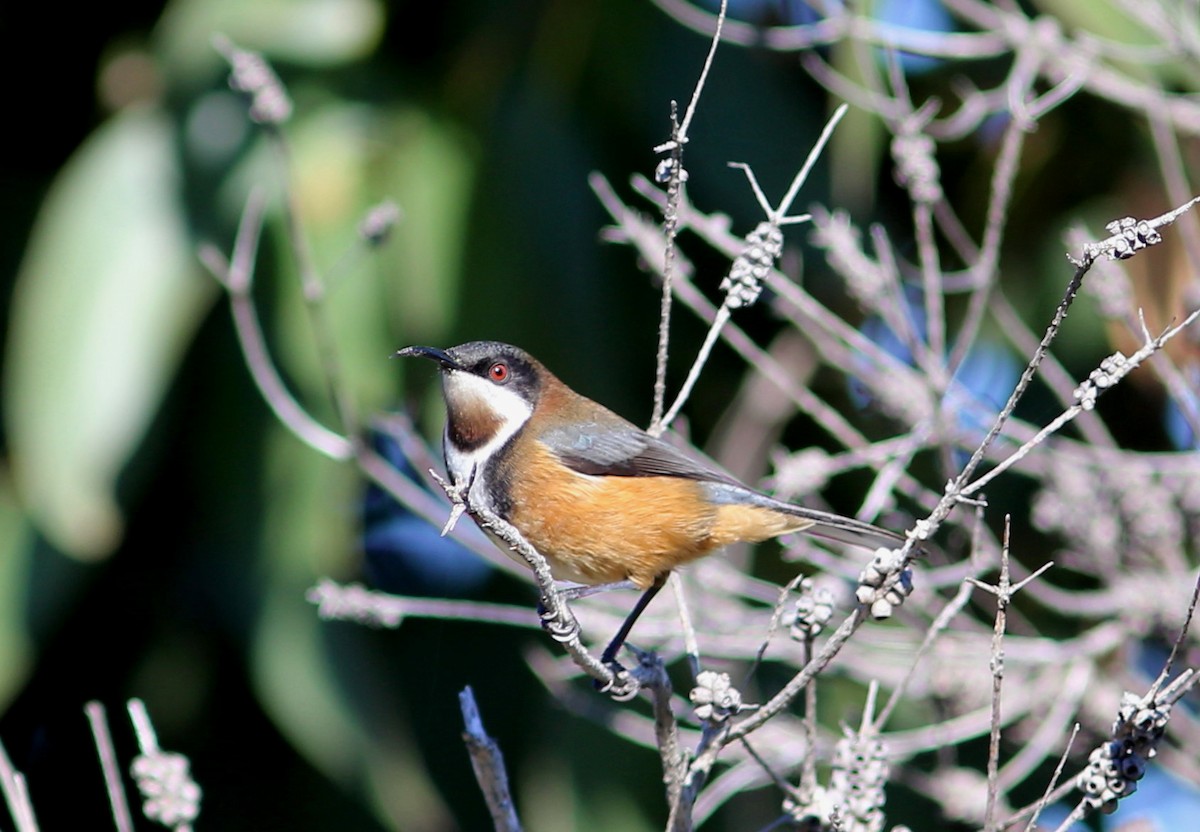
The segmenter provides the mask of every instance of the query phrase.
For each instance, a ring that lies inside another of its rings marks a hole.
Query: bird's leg
[[[656,577],[650,587],[646,589],[622,624],[618,631],[604,651],[601,658],[602,664],[611,665],[615,663],[616,655],[624,644],[631,630],[635,623],[655,596],[665,584],[669,572],[664,572]]]
[[[560,596],[569,601],[578,600],[608,591],[617,590],[635,589],[636,585],[630,579],[607,583],[594,585],[578,584],[569,586],[560,590]]]
[[[578,584],[554,590],[559,599],[566,602],[570,602],[606,591],[637,588],[635,584],[628,580],[595,585],[588,585]],[[556,620],[557,615],[547,609],[545,599],[539,599],[537,606],[537,613],[544,629],[548,631],[556,640],[562,640],[562,628]]]

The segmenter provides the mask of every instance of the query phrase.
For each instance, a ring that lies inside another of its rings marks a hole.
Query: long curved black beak
[[[427,346],[414,345],[406,347],[396,352],[393,357],[420,357],[433,360],[440,364],[443,369],[458,370],[466,369],[445,350]]]

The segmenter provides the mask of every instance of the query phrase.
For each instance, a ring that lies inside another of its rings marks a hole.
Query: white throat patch
[[[532,414],[531,404],[514,391],[467,372],[450,369],[443,374],[443,388],[448,410],[464,412],[477,411],[491,412],[500,424],[494,436],[484,444],[469,451],[464,451],[454,446],[446,436],[443,443],[446,465],[452,483],[457,486],[472,485],[482,467],[528,420]]]

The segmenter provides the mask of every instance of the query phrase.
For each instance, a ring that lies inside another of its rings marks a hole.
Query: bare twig
[[[260,190],[254,189],[248,196],[235,242],[232,259],[228,263],[214,246],[202,246],[199,253],[200,259],[228,292],[237,335],[250,373],[264,399],[281,423],[303,442],[324,455],[337,460],[344,460],[353,456],[349,440],[316,422],[297,402],[287,389],[270,356],[251,294],[254,265],[261,232],[265,200]]]
[[[1010,517],[1006,516],[1004,534],[1002,544],[999,582],[994,588],[972,581],[977,586],[991,592],[996,596],[997,606],[991,653],[992,687],[992,712],[987,769],[987,800],[984,823],[985,828],[991,828],[996,808],[998,793],[999,748],[1001,717],[1001,695],[1004,672],[1003,641],[1006,628],[1006,615],[1012,592],[1009,575]]]
[[[730,307],[723,303],[717,310],[696,358],[675,400],[668,411],[660,417],[660,426],[664,430],[672,424],[689,397],[697,381],[722,330],[731,317]]]
[[[2,743],[0,743],[0,787],[3,791],[5,800],[17,832],[38,832],[39,829],[25,779],[23,774],[15,769]]]
[[[636,695],[639,686],[636,678],[624,669],[615,670],[594,656],[582,643],[579,625],[562,594],[556,589],[553,576],[546,560],[512,525],[498,515],[467,488],[463,489],[442,483],[454,506],[469,513],[483,527],[499,538],[527,563],[532,571],[539,590],[542,608],[542,624],[556,641],[562,643],[578,667],[598,682],[602,689],[617,699],[628,699]],[[452,513],[446,532],[456,519]]]
[[[1173,644],[1169,655],[1155,681],[1150,688],[1150,695],[1156,696],[1163,688],[1169,678],[1180,651],[1187,640],[1191,625],[1200,597],[1200,575],[1198,575],[1194,583],[1192,594],[1184,620]]]
[[[1042,339],[1004,407],[996,418],[988,432],[957,477],[947,488],[947,496],[962,494],[966,484],[1001,431],[1036,374],[1039,366],[1060,329],[1061,325],[1076,297],[1088,268],[1083,265],[1078,265]],[[950,502],[944,501],[935,514],[937,522],[950,510]]]
[[[715,765],[721,751],[729,741],[729,721],[706,725],[696,752],[689,767],[677,800],[671,804],[667,827],[668,832],[691,832],[693,827],[692,812],[696,800]]]
[[[1051,778],[1047,783],[1047,787],[1041,798],[1034,806],[1029,820],[1025,828],[1025,832],[1033,832],[1037,827],[1037,821],[1041,813],[1051,800],[1056,785],[1061,777],[1064,768],[1075,740],[1078,735],[1080,726],[1077,722],[1073,727]]]
[[[675,599],[684,640],[684,647],[688,660],[693,681],[700,671],[700,650],[689,606],[678,571],[672,571],[668,579]]]
[[[675,278],[676,240],[678,229],[678,206],[683,185],[682,142],[673,140],[667,149],[670,153],[667,176],[668,186],[666,207],[664,211],[663,234],[664,239],[661,296],[652,415],[648,431],[652,436],[661,433],[661,424],[666,398],[666,376],[669,351],[671,309],[673,297],[672,284]],[[672,102],[671,116],[673,136],[679,132],[676,103]]]
[[[810,661],[774,696],[754,713],[731,728],[723,741],[727,743],[749,735],[782,710],[831,663],[843,646],[865,622],[867,615],[865,608],[858,606],[830,637],[816,657]]]
[[[883,708],[879,711],[875,728],[881,731],[895,709],[900,703],[920,664],[921,659],[931,650],[938,636],[946,630],[951,622],[966,605],[971,598],[972,582],[965,580],[954,597],[945,606],[927,630],[923,641],[900,684],[895,687]]]
[[[1053,698],[1050,709],[1038,723],[1033,735],[1024,741],[1020,749],[1004,764],[999,773],[1000,791],[1006,792],[1039,768],[1043,762],[1051,757],[1054,749],[1059,747],[1064,734],[1073,721],[1081,703],[1096,675],[1094,664],[1088,657],[1084,656],[1070,662],[1065,669],[1059,695]]]
[[[658,749],[663,770],[663,780],[666,790],[666,801],[668,806],[678,806],[687,775],[689,758],[682,745],[679,728],[672,707],[673,688],[661,659],[656,654],[630,647],[638,658],[638,668],[636,676],[642,689],[649,691],[654,721],[655,743]]]
[[[401,596],[370,590],[359,584],[340,585],[327,578],[321,580],[307,592],[307,600],[317,606],[319,617],[328,620],[346,620],[378,627],[397,628],[408,618],[429,618],[474,621],[528,628],[538,628],[537,617],[525,608],[493,603]]]
[[[326,290],[318,272],[308,239],[302,227],[297,189],[293,184],[284,188],[284,217],[291,250],[296,258],[303,297],[308,310],[314,339],[331,399],[340,418],[342,431],[348,436],[355,437],[360,427],[357,406],[344,378],[328,309],[324,301]],[[289,183],[293,176],[292,149],[279,129],[266,132],[276,154],[284,181]]]
[[[85,704],[85,712],[89,722],[97,750],[115,825],[119,832],[133,832],[132,818],[122,781],[104,706],[95,700]]]
[[[648,431],[657,437],[665,428],[663,418],[666,396],[666,373],[669,350],[670,316],[673,294],[674,266],[678,228],[678,210],[687,176],[683,163],[683,150],[690,137],[688,132],[715,56],[727,10],[727,0],[722,0],[709,50],[682,122],[677,119],[677,102],[671,101],[672,132],[670,140],[656,148],[656,152],[669,154],[656,173],[656,179],[667,182],[667,205],[664,211],[664,235],[666,243],[663,258],[663,282],[660,306],[660,317],[652,416]]]
[[[1200,309],[1196,309],[1177,326],[1165,330],[1157,336],[1149,338],[1145,345],[1128,358],[1118,353],[1106,360],[1077,391],[1078,402],[1050,423],[989,472],[959,490],[960,495],[968,496],[979,491],[1000,474],[1024,458],[1047,438],[1073,419],[1080,413],[1093,407],[1097,395],[1113,385],[1159,350],[1170,340],[1192,324],[1200,315]]]
[[[460,706],[464,723],[463,740],[468,752],[476,779],[481,789],[497,832],[520,832],[521,826],[509,787],[507,773],[502,753],[498,745],[486,732],[471,687],[467,686],[459,694]]]

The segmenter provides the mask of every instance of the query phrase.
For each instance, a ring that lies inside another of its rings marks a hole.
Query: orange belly
[[[809,526],[810,521],[758,506],[709,503],[703,485],[695,480],[667,476],[651,477],[592,476],[576,473],[551,460],[550,451],[540,448],[541,464],[524,467],[541,475],[525,478],[511,487],[509,520],[549,562],[556,579],[592,584],[630,580],[640,588],[648,588],[659,575],[733,542],[762,540]]]

